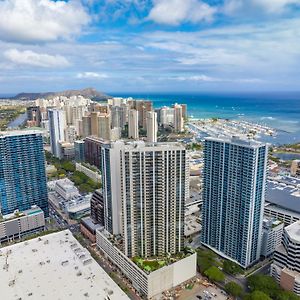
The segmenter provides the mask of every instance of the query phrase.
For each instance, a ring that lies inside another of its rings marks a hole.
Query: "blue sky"
[[[106,92],[178,92],[267,91],[300,91],[300,0],[126,0],[75,0],[63,1],[41,0],[0,0],[0,93],[15,93],[23,91],[53,91],[76,88],[93,87]]]

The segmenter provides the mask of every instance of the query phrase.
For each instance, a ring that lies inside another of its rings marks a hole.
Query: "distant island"
[[[89,98],[93,100],[105,100],[111,97],[101,92],[100,92],[93,88],[84,88],[86,89],[78,90],[68,90],[59,92],[55,92],[33,93],[28,93],[24,92],[20,93],[15,96],[11,97],[9,97],[9,99],[16,100],[21,100],[26,101],[35,100],[39,98],[43,98],[47,99],[52,98],[58,96],[66,96],[64,97],[78,96],[80,95],[84,97]]]

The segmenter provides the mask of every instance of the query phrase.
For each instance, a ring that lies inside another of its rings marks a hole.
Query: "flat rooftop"
[[[277,182],[273,181],[268,181],[267,184],[266,201],[270,203],[275,204],[285,209],[287,209],[297,213],[300,213],[300,188],[293,184],[292,182],[284,180],[284,181]]]
[[[14,300],[24,299],[35,300],[63,300],[70,299],[74,300],[95,299],[107,299],[116,300],[129,299],[127,296],[90,255],[88,251],[80,245],[69,230],[51,234],[7,247],[0,248],[0,281],[1,299]]]
[[[27,216],[35,215],[40,213],[43,212],[42,209],[37,206],[33,207],[27,210],[9,214],[1,216],[0,214],[0,223],[6,221],[11,220],[22,217]]]
[[[41,135],[44,133],[40,130],[31,130],[25,129],[27,130],[20,130],[4,131],[0,131],[0,138],[3,138],[11,136],[15,136],[30,135]]]
[[[225,143],[228,143],[240,146],[251,148],[258,148],[264,146],[266,146],[266,144],[252,139],[245,139],[244,137],[240,136],[226,137],[228,136],[219,136],[217,137],[205,137],[205,140],[209,141],[213,141]]]
[[[294,223],[286,227],[285,226],[285,231],[288,233],[289,237],[297,243],[300,243],[300,221],[298,221]]]

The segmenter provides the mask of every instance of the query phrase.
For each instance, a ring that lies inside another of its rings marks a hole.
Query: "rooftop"
[[[83,217],[85,218],[81,218],[81,224],[82,224],[86,227],[93,231],[97,231],[95,230],[99,229],[103,228],[103,226],[97,223],[94,223],[92,219],[90,218],[92,217]]]
[[[300,243],[300,221],[298,221],[286,227],[285,228],[286,233],[287,233],[292,240],[297,243]]]
[[[38,214],[42,212],[43,212],[38,206],[34,206],[29,209],[24,211],[17,211],[14,213],[9,214],[1,216],[0,214],[0,223],[6,221],[11,220],[22,217],[32,215]]]
[[[11,131],[0,131],[0,138],[3,138],[11,136],[15,136],[30,135],[40,135],[44,133],[40,130],[13,130]]]
[[[207,137],[204,139],[210,141],[223,142],[228,143],[236,145],[241,146],[252,148],[257,148],[267,145],[261,142],[249,139],[247,139],[237,136],[230,137],[224,136],[220,136],[218,137]]]
[[[295,183],[294,183],[287,178],[286,178],[279,181],[268,181],[267,186],[266,201],[277,205],[283,208],[294,211],[295,212],[300,213],[300,190]]]
[[[129,299],[126,295],[97,263],[90,255],[88,251],[80,245],[69,230],[51,234],[25,242],[6,247],[0,249],[0,288],[3,299],[15,300],[19,299],[46,300],[58,300],[109,299],[114,300]]]

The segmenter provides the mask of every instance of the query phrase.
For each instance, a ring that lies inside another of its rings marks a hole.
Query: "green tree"
[[[210,279],[208,280],[219,282],[223,282],[225,280],[225,276],[223,272],[219,270],[216,266],[212,266],[207,270],[203,273]]]
[[[63,161],[65,162],[61,163],[61,167],[68,172],[74,172],[76,168],[75,167],[75,166],[72,162],[68,161]]]
[[[78,185],[76,186],[83,184],[84,182],[79,176],[75,175],[74,174],[71,178],[71,180],[76,184],[74,185]]]
[[[234,282],[228,282],[225,286],[225,291],[229,294],[235,297],[238,297],[242,295],[243,291],[242,287],[238,284]]]
[[[91,179],[88,179],[87,182],[87,184],[89,184],[91,188],[96,189],[97,189],[97,183]]]
[[[298,297],[295,293],[288,291],[281,291],[277,294],[276,299],[277,300],[299,300],[299,295]]]
[[[280,292],[280,288],[276,281],[270,276],[262,275],[252,275],[247,279],[247,283],[251,291],[260,291],[266,294],[272,298],[272,299],[276,299],[277,294]]]
[[[213,251],[200,249],[198,250],[197,251],[197,264],[200,270],[203,274],[207,270],[212,266],[218,265],[217,264],[216,259],[216,255],[212,252]]]
[[[93,188],[89,187],[91,186],[85,183],[83,183],[79,185],[79,190],[82,192],[88,193],[93,192]]]
[[[260,291],[255,291],[250,294],[246,295],[244,298],[244,300],[272,300],[268,295]]]
[[[227,273],[234,275],[238,274],[242,274],[244,272],[242,268],[237,264],[236,263],[229,260],[225,260],[223,263],[223,270]]]
[[[79,178],[83,181],[81,182],[87,182],[89,179],[89,177],[85,174],[84,173],[79,171],[76,171],[72,174],[79,177],[81,177]]]

